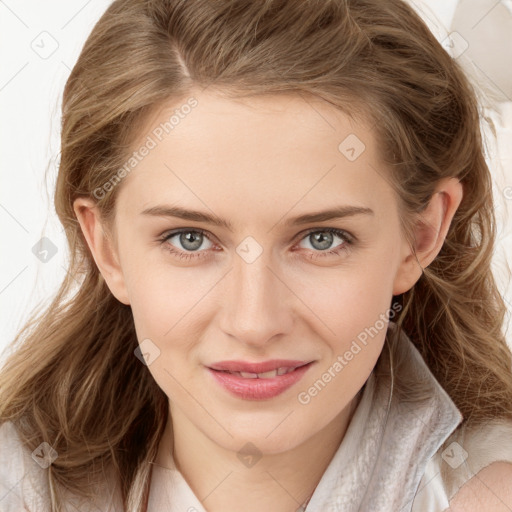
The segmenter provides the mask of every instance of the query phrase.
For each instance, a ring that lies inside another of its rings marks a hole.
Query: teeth
[[[262,373],[258,373],[258,378],[273,378],[277,376],[277,370],[274,370],[270,371]]]
[[[262,379],[269,378],[273,378],[292,372],[295,368],[280,367],[280,368],[270,371],[261,373],[239,372],[234,372],[228,371],[227,373],[238,375],[244,378],[248,378],[253,379],[258,378]]]
[[[244,372],[229,372],[232,373],[237,374],[243,377],[244,378],[258,378],[258,374],[254,373]]]

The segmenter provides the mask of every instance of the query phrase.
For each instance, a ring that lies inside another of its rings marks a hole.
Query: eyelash
[[[331,233],[342,239],[344,243],[334,250],[316,251],[314,255],[307,256],[311,259],[316,259],[326,257],[329,255],[338,255],[349,250],[355,241],[355,237],[345,231],[334,228],[315,228],[306,232],[299,240],[299,242],[314,233]],[[199,228],[192,229],[182,229],[169,233],[164,234],[164,236],[158,239],[165,249],[178,258],[186,260],[191,260],[195,258],[203,258],[208,256],[204,256],[205,251],[198,251],[186,252],[178,250],[168,243],[168,240],[183,233],[199,233],[204,236],[213,243],[207,232]]]

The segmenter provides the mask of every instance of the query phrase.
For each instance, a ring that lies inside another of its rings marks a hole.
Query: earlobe
[[[79,198],[74,201],[73,206],[77,219],[81,227],[82,232],[96,264],[104,279],[112,293],[119,301],[126,305],[130,304],[122,270],[117,253],[111,241],[104,231],[97,207],[91,199],[85,198]]]
[[[413,249],[409,245],[409,249],[404,256],[395,276],[392,293],[397,296],[411,289],[421,276],[423,272],[423,268],[414,253]]]
[[[463,194],[463,188],[458,179],[450,177],[440,180],[431,198],[427,207],[418,217],[414,231],[414,242],[413,246],[404,240],[404,255],[395,279],[393,292],[394,296],[407,291],[420,279],[424,269],[432,263],[439,253],[444,243],[454,215],[462,200]]]

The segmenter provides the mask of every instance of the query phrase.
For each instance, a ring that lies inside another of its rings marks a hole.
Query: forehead
[[[197,207],[206,206],[220,215],[219,210],[226,210],[226,214],[242,215],[250,210],[254,214],[271,206],[273,220],[278,210],[285,212],[300,204],[300,210],[343,204],[359,205],[377,209],[386,203],[381,200],[392,195],[372,128],[362,120],[355,120],[321,99],[298,95],[269,95],[238,99],[227,98],[210,91],[196,92],[182,100],[169,102],[155,111],[141,130],[133,151],[139,151],[145,145],[150,147],[124,179],[118,200],[121,209],[126,202],[140,211],[148,206],[165,201]]]

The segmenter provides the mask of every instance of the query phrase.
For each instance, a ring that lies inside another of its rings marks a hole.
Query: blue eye
[[[206,232],[200,229],[181,229],[164,235],[159,241],[170,253],[179,258],[189,260],[196,258],[203,258],[209,256],[208,249],[214,245]],[[299,241],[310,240],[312,248],[308,257],[313,259],[336,255],[348,250],[354,243],[355,238],[345,231],[333,228],[310,229],[305,235],[304,233]],[[343,241],[333,249],[331,248],[333,241],[337,237]],[[175,237],[183,249],[178,248],[169,242]],[[206,239],[211,245],[203,250],[199,250]]]
[[[201,246],[205,239],[212,243],[204,231],[198,229],[180,230],[166,235],[160,240],[166,249],[181,259],[191,259],[197,257],[202,257],[202,251],[197,254],[195,254]],[[169,241],[177,236],[178,241],[185,250],[176,249]]]
[[[325,257],[328,255],[338,255],[342,252],[347,250],[353,243],[353,237],[344,231],[342,230],[331,228],[310,230],[301,240],[307,240],[314,249],[313,253],[310,257],[314,258]],[[333,242],[336,237],[342,240],[342,243],[337,245],[333,250],[331,247]]]

